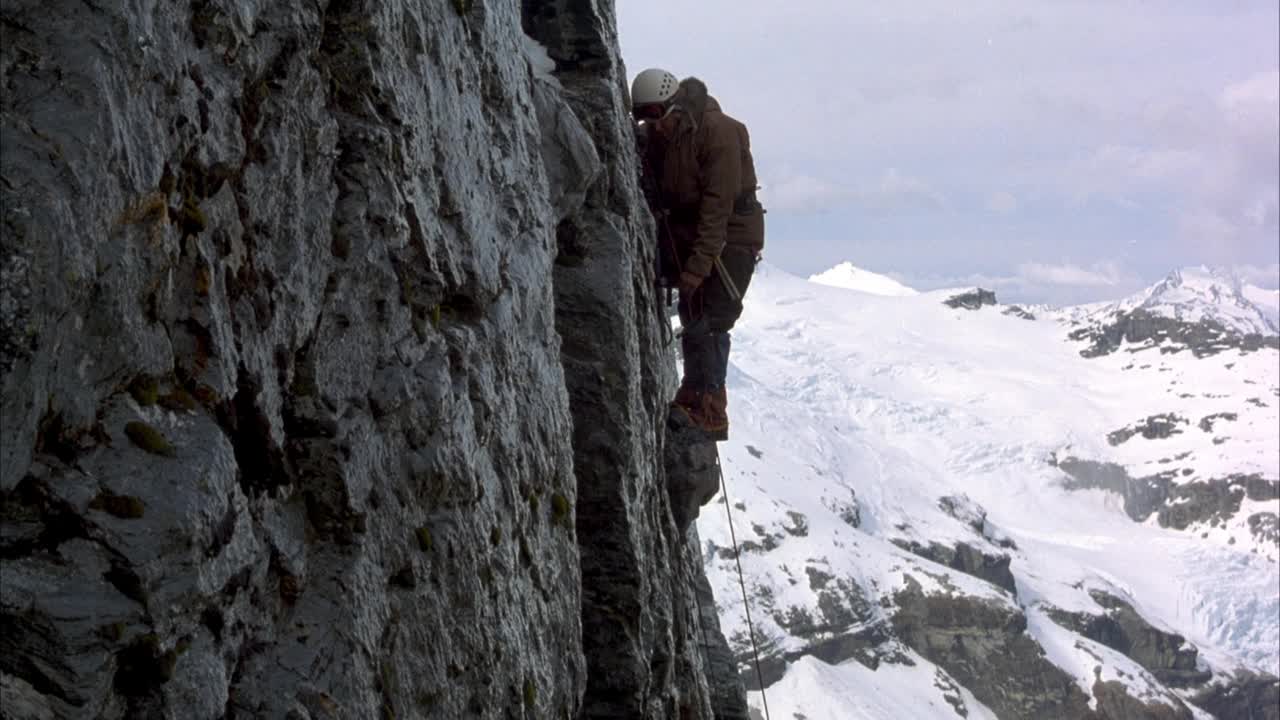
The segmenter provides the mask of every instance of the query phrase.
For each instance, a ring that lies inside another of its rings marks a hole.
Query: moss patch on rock
[[[159,382],[153,377],[145,375],[140,375],[132,381],[128,389],[129,393],[138,404],[145,407],[155,405],[157,401],[159,392]]]
[[[552,494],[551,500],[552,518],[553,524],[560,525],[567,528],[571,528],[571,506],[567,498],[559,492]]]
[[[157,401],[160,406],[168,410],[179,412],[183,411],[194,412],[200,405],[192,394],[181,388],[176,388],[170,393],[160,396]]]
[[[89,509],[99,510],[121,519],[137,519],[143,517],[145,510],[145,504],[137,497],[125,495],[116,495],[108,491],[102,491],[88,505]]]
[[[525,707],[530,709],[535,706],[537,698],[537,691],[536,686],[531,679],[526,678],[523,687],[523,699]]]
[[[133,421],[126,424],[125,433],[132,443],[141,449],[149,453],[172,458],[176,455],[176,450],[162,434],[149,424],[139,421]]]

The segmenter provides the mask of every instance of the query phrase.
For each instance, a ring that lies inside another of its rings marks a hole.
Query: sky
[[[648,66],[703,79],[727,113],[747,124],[766,208],[766,260],[803,277],[846,261],[922,289],[978,284],[994,289],[1001,300],[1061,304],[1117,299],[1156,282],[1177,267],[1205,264],[1232,268],[1246,281],[1266,288],[1280,287],[1280,5],[1273,1],[1006,0],[914,0],[909,3],[875,3],[850,0],[701,0],[619,1],[617,27],[629,79]]]

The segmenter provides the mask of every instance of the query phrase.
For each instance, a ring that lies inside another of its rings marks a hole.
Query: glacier
[[[1156,717],[1162,705],[1172,717],[1207,717],[1205,693],[1236,678],[1280,675],[1280,567],[1275,536],[1252,530],[1280,509],[1274,490],[1280,473],[1280,354],[1272,348],[1230,350],[1205,357],[1130,342],[1112,354],[1086,358],[1084,341],[1067,337],[1090,313],[1067,309],[1030,322],[990,306],[972,312],[943,305],[951,291],[889,294],[796,277],[762,262],[737,329],[729,381],[731,439],[720,448],[772,716],[820,718],[954,717],[1033,716],[987,706],[992,688],[965,685],[937,654],[913,644],[903,618],[910,598],[968,598],[1022,623],[1049,662],[1073,680],[1083,696],[1056,705],[1059,716]],[[706,567],[754,705],[762,707],[722,495],[698,519]],[[1076,484],[1062,467],[1067,459],[1085,459],[1138,483],[1160,478],[1165,493],[1141,523],[1126,512],[1121,492]],[[1087,637],[1087,623],[1110,617],[1146,625],[1148,636],[1184,642],[1157,661],[1133,647],[1127,655]],[[1187,289],[1205,275],[1183,271],[1180,287],[1154,287],[1144,301],[1175,291],[1181,311],[1246,316],[1233,293],[1194,296]],[[1110,443],[1108,433],[1161,412],[1180,419],[1164,437],[1133,432],[1127,442]],[[1165,524],[1207,487],[1225,488],[1226,508]],[[1141,710],[1115,710],[1115,682]],[[857,277],[848,264],[825,276]]]

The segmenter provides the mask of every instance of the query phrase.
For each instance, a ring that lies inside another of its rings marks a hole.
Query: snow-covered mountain
[[[1241,294],[1261,312],[1265,320],[1274,328],[1280,328],[1280,289],[1268,290],[1244,283],[1241,288]]]
[[[1177,269],[1148,289],[1117,302],[1092,304],[1045,313],[1076,325],[1076,339],[1089,338],[1094,342],[1090,352],[1100,354],[1111,352],[1122,341],[1163,344],[1165,351],[1191,350],[1195,354],[1212,354],[1228,348],[1251,348],[1263,345],[1280,347],[1280,294],[1244,283],[1229,270],[1201,267]]]
[[[1119,304],[1122,310],[1144,309],[1156,314],[1188,322],[1213,321],[1240,335],[1257,334],[1277,334],[1280,330],[1275,320],[1273,307],[1265,309],[1249,296],[1259,299],[1266,291],[1244,284],[1233,272],[1201,266],[1175,270],[1163,280],[1144,292]]]
[[[821,273],[810,276],[809,280],[814,283],[885,296],[912,296],[919,293],[915,290],[902,284],[890,277],[857,267],[849,262],[844,262]]]
[[[776,718],[1141,718],[1276,717],[1280,704],[1280,392],[1280,353],[1273,346],[1229,347],[1213,353],[1169,352],[1171,341],[1119,339],[1107,353],[1090,352],[1096,338],[1070,335],[1096,318],[1101,306],[1032,319],[981,302],[944,304],[953,291],[889,296],[805,281],[762,263],[735,334],[729,385],[731,436],[720,448],[771,715]],[[748,687],[758,687],[723,497],[718,497],[698,519],[707,570]],[[1143,295],[1151,312],[1172,308],[1180,322],[1251,315],[1220,310],[1244,290],[1182,270]]]

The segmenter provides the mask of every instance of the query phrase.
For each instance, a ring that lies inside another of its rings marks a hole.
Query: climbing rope
[[[750,614],[748,597],[740,559],[740,553],[734,530],[732,518],[731,505],[727,491],[727,486],[722,467],[717,458],[717,468],[722,489],[734,551],[734,555],[744,604],[744,609],[753,651],[753,659],[766,720],[771,720],[760,666],[759,655],[754,629]]]

